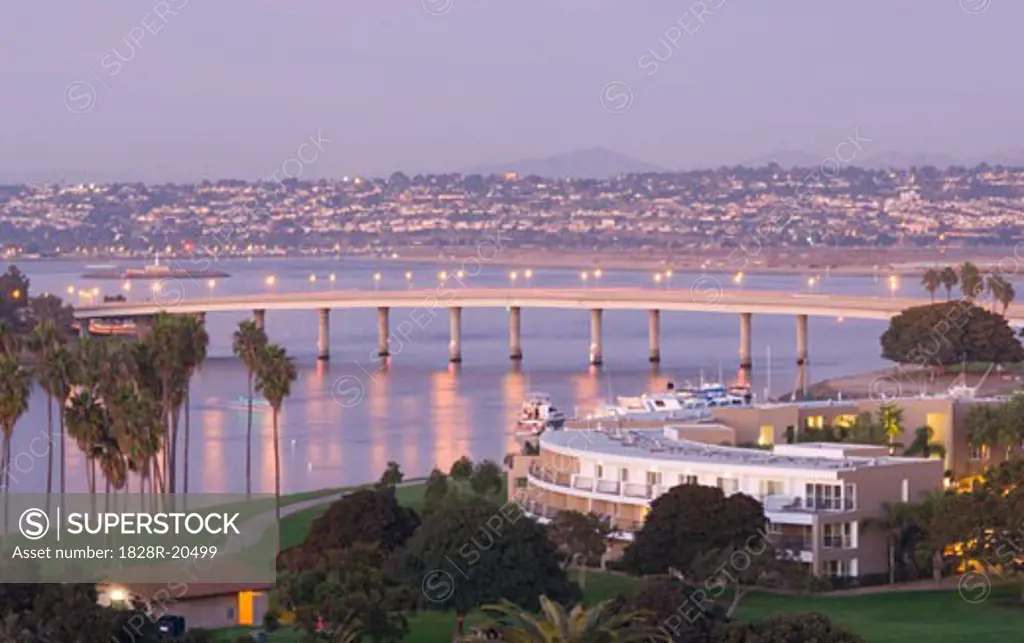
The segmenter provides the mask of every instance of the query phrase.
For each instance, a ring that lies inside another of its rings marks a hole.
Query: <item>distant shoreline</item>
[[[457,268],[464,263],[468,271],[477,265],[492,265],[518,269],[547,268],[584,270],[602,269],[718,273],[724,278],[730,278],[740,272],[747,274],[862,276],[919,275],[928,267],[954,266],[970,260],[983,271],[998,268],[1009,276],[1024,272],[1024,248],[1014,246],[979,248],[948,248],[944,250],[913,248],[813,248],[789,249],[769,248],[744,250],[740,248],[696,251],[683,249],[676,253],[647,250],[501,249],[488,241],[477,245],[456,248],[395,248],[397,256],[392,258],[375,253],[351,252],[313,254],[277,253],[225,256],[220,259],[306,259],[314,260],[333,259],[405,264],[420,263]],[[90,256],[79,257],[11,257],[7,263],[59,261],[145,261],[147,257]],[[190,260],[194,255],[165,255],[165,261],[172,263]],[[204,257],[204,261],[216,262],[217,258]]]

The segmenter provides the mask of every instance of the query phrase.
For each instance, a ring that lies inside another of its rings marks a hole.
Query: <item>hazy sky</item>
[[[323,149],[304,147],[303,176],[455,170],[473,165],[602,146],[666,167],[715,166],[788,149],[826,155],[857,127],[875,151],[930,152],[965,158],[1020,149],[1024,127],[1023,41],[1024,3],[1017,0],[707,0],[703,2],[654,0],[44,0],[8,1],[0,13],[0,177],[89,171],[97,177],[160,180],[268,177],[320,131]]]

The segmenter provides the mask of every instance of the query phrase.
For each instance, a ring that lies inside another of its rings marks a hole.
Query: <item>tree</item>
[[[98,447],[103,437],[110,432],[110,417],[107,408],[102,399],[89,390],[83,389],[69,397],[67,402],[66,417],[68,433],[85,457],[87,462],[86,477],[89,493],[96,493],[96,456],[100,454]]]
[[[674,487],[652,501],[650,511],[643,525],[627,548],[623,560],[624,569],[639,575],[662,573],[673,567],[685,574],[690,572],[692,563],[699,553],[731,546],[744,547],[749,540],[758,538],[765,528],[766,520],[762,505],[751,497],[739,493],[726,497],[720,488],[689,484]]]
[[[268,343],[267,335],[261,327],[257,325],[255,321],[248,320],[240,323],[233,336],[233,342],[232,346],[234,354],[240,358],[245,366],[247,377],[247,421],[245,467],[246,487],[247,496],[251,494],[251,465],[254,375],[256,366],[257,352]]]
[[[182,317],[163,312],[155,316],[149,338],[153,347],[152,357],[160,380],[161,394],[161,408],[164,424],[167,430],[168,448],[163,451],[163,470],[167,481],[161,481],[162,488],[174,492],[176,483],[177,433],[181,407],[184,402],[188,385],[186,360],[189,347],[186,344]]]
[[[501,467],[491,460],[485,460],[474,466],[472,474],[470,478],[470,485],[474,492],[483,495],[490,493],[498,493],[503,489],[505,476]]]
[[[743,599],[756,589],[780,590],[807,585],[800,577],[807,573],[801,563],[784,559],[765,537],[750,541],[742,547],[731,545],[724,548],[711,550],[698,554],[692,565],[693,571],[689,576],[705,588],[707,597],[713,599],[728,594],[732,597],[726,612],[726,618],[732,618]]]
[[[1004,317],[985,310],[969,302],[957,301],[909,308],[892,318],[889,326],[881,337],[882,356],[899,364],[908,364],[923,367],[942,367],[966,361],[1003,364],[1024,360],[1024,348]]]
[[[959,271],[959,276],[962,292],[965,299],[972,300],[978,297],[984,290],[985,285],[981,273],[977,266],[968,261],[963,263]]]
[[[1015,298],[1015,290],[1013,285],[1001,275],[994,273],[988,275],[987,282],[987,288],[992,297],[995,302],[999,302],[1002,306],[1001,313],[1005,316],[1009,306]]]
[[[585,587],[585,567],[593,561],[601,559],[607,550],[606,540],[611,531],[609,520],[593,514],[584,514],[576,511],[567,510],[558,513],[547,527],[549,538],[565,556],[565,566],[580,565],[580,586]]]
[[[1024,459],[1016,458],[987,469],[980,485],[976,484],[963,506],[969,507],[972,513],[966,521],[966,531],[969,536],[963,540],[969,544],[969,555],[998,569],[1001,577],[1019,576],[1024,570],[1024,557],[1015,543],[1019,542],[1021,526],[1024,522]],[[1024,586],[1022,586],[1021,600],[1024,600]]]
[[[405,569],[411,585],[421,587],[432,609],[454,610],[457,616],[456,632],[461,636],[463,619],[474,607],[505,599],[535,610],[538,606],[538,594],[547,596],[558,602],[576,601],[579,597],[579,588],[567,580],[554,544],[549,540],[543,527],[524,516],[515,504],[500,507],[476,496],[451,498],[436,510],[429,513],[408,543]]]
[[[578,603],[570,612],[561,605],[545,596],[540,596],[540,615],[535,615],[512,602],[506,600],[499,603],[483,606],[483,612],[492,619],[491,627],[499,632],[504,642],[515,643],[618,643],[660,641],[671,642],[671,638],[659,629],[647,624],[642,613],[616,611],[611,599],[590,608]]]
[[[937,457],[944,458],[946,454],[946,448],[941,442],[933,442],[935,430],[928,426],[922,426],[915,429],[913,440],[905,448],[902,455],[908,457],[912,456],[926,458]]]
[[[378,485],[380,487],[388,487],[392,488],[399,484],[403,481],[404,477],[399,464],[394,461],[388,461],[386,469],[379,480]]]
[[[431,472],[426,481],[424,494],[426,511],[431,511],[437,508],[444,500],[448,493],[448,483],[446,475],[435,467]]]
[[[909,504],[901,503],[885,503],[881,505],[881,516],[865,519],[863,526],[867,530],[874,530],[885,534],[888,542],[888,552],[889,584],[895,584],[898,564],[904,562],[908,551],[912,550],[912,542],[914,534],[913,509]]]
[[[969,528],[967,521],[971,511],[965,503],[969,499],[965,496],[948,495],[941,491],[928,492],[921,502],[915,504],[911,507],[912,519],[918,529],[917,544],[923,547],[931,557],[933,577],[937,585],[941,584],[944,554],[950,545],[962,541],[967,537]]]
[[[264,396],[271,408],[272,416],[276,506],[275,510],[276,518],[280,521],[280,466],[279,443],[279,418],[284,399],[291,394],[291,384],[298,378],[294,364],[284,348],[271,344],[258,349],[256,364],[256,390]]]
[[[408,622],[402,611],[412,603],[408,588],[385,574],[386,556],[375,544],[359,543],[349,548],[332,550],[314,568],[281,574],[281,603],[295,612],[297,625],[310,636],[325,635],[328,640],[372,641],[376,643],[388,643],[402,641],[409,633]]]
[[[938,270],[934,268],[928,268],[923,273],[921,282],[930,296],[933,303],[935,298],[935,293],[942,284],[942,279]]]
[[[859,444],[871,444],[880,445],[887,444],[888,440],[885,429],[881,422],[877,419],[869,412],[863,412],[858,414],[849,428],[845,437],[847,441]]]
[[[968,413],[965,421],[971,445],[977,447],[984,446],[990,449],[1002,449],[1004,459],[1010,459],[1013,450],[1024,440],[1024,396],[1018,394],[1005,403],[997,405],[983,404],[973,406]]]
[[[646,578],[635,595],[622,603],[621,609],[643,614],[648,624],[657,628],[672,641],[679,643],[710,643],[717,640],[716,633],[728,623],[724,608],[709,598],[707,590],[696,587],[676,577],[660,575]]]
[[[415,512],[400,505],[394,495],[376,490],[361,490],[349,494],[332,503],[324,513],[313,522],[300,548],[306,554],[319,555],[330,550],[351,547],[358,543],[373,543],[386,552],[391,552],[403,547],[421,523]]]
[[[947,301],[951,298],[952,290],[959,282],[959,278],[955,269],[950,266],[945,266],[940,273],[940,279],[944,288],[946,291],[946,297]]]
[[[7,498],[10,492],[11,444],[15,425],[28,408],[30,393],[30,377],[27,371],[17,364],[14,358],[3,354],[0,358],[0,428],[3,434],[2,464],[3,468],[3,474],[0,480],[5,498],[5,523],[7,519]]]
[[[182,332],[184,336],[182,342],[184,350],[183,359],[185,371],[184,404],[185,417],[183,454],[184,458],[183,483],[183,492],[187,494],[189,490],[190,413],[190,393],[192,378],[201,367],[206,358],[209,342],[209,336],[206,330],[204,321],[192,316],[184,317]]]
[[[898,446],[896,439],[903,434],[904,430],[902,425],[903,415],[903,410],[894,404],[883,404],[879,411],[879,421],[886,438],[886,442],[890,447],[891,452],[894,447]]]
[[[46,491],[47,495],[52,494],[53,480],[53,441],[53,407],[54,399],[63,389],[61,385],[61,375],[58,371],[53,357],[55,352],[63,346],[63,338],[57,331],[54,325],[47,320],[36,324],[28,340],[28,347],[35,360],[35,375],[46,396],[47,426],[47,472]],[[65,398],[57,398],[59,404],[63,404]]]
[[[465,481],[470,479],[474,470],[472,461],[466,456],[462,456],[452,464],[448,475],[454,480],[459,481]]]

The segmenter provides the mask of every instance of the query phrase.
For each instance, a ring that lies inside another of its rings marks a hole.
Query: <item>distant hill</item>
[[[671,171],[668,169],[635,159],[607,149],[598,147],[586,149],[545,157],[529,158],[498,164],[483,165],[464,169],[461,174],[503,174],[507,172],[516,172],[523,176],[534,174],[542,177],[563,178],[606,178],[622,174]]]
[[[819,155],[812,154],[807,152],[790,150],[774,152],[773,153],[746,160],[738,164],[747,167],[764,167],[774,162],[781,167],[786,169],[798,167],[813,167],[822,163],[824,158]]]

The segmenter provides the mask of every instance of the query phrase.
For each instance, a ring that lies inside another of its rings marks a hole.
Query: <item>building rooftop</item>
[[[670,426],[663,429],[632,429],[582,430],[571,429],[544,432],[540,438],[541,447],[573,451],[580,455],[586,454],[616,456],[673,462],[708,463],[721,463],[735,466],[766,467],[828,471],[849,471],[861,468],[930,461],[925,459],[887,456],[887,448],[876,445],[816,443],[779,445],[769,450],[714,445],[690,440],[675,439],[676,429]]]

